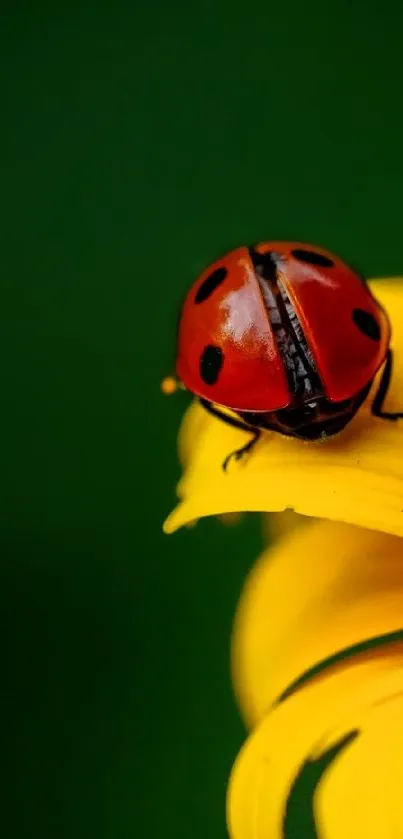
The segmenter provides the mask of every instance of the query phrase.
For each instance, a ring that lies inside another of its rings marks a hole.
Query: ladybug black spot
[[[209,345],[205,347],[200,358],[200,375],[203,381],[209,385],[213,385],[217,382],[224,360],[224,355],[220,347],[212,345]]]
[[[292,251],[292,255],[299,260],[309,264],[316,265],[323,267],[332,267],[334,264],[333,260],[326,256],[322,254],[316,252],[303,249],[296,249]]]
[[[194,300],[197,305],[205,301],[225,279],[228,273],[227,269],[223,266],[213,271],[203,282],[197,291]]]
[[[374,316],[370,313],[362,309],[357,308],[352,311],[352,317],[353,321],[360,331],[369,338],[375,341],[379,341],[381,335],[380,331],[380,327]]]

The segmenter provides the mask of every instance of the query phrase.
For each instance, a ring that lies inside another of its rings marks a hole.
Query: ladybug
[[[178,334],[177,374],[183,386],[196,395],[207,410],[227,423],[252,433],[250,441],[227,457],[223,465],[225,470],[231,457],[240,458],[254,446],[264,429],[305,440],[325,439],[341,431],[354,416],[370,391],[375,375],[385,365],[381,383],[372,405],[373,415],[390,420],[403,416],[382,411],[392,371],[392,353],[390,349],[390,325],[387,315],[360,276],[336,256],[324,249],[301,243],[274,241],[236,249],[214,263],[196,281],[184,301]]]

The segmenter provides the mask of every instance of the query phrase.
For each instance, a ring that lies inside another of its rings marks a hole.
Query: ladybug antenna
[[[162,392],[166,395],[171,395],[175,393],[179,389],[186,389],[181,381],[172,376],[168,376],[163,379],[161,383],[161,388]]]

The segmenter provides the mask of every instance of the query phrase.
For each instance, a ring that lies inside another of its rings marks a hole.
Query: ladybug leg
[[[225,459],[222,465],[223,470],[226,471],[229,463],[232,458],[233,458],[237,461],[241,459],[244,455],[251,451],[260,438],[261,436],[261,431],[258,429],[253,429],[248,426],[242,427],[253,435],[249,442],[240,448],[230,453]]]
[[[245,445],[231,453],[226,457],[222,465],[223,470],[226,471],[229,463],[232,458],[238,461],[247,453],[252,449],[259,439],[261,435],[261,431],[259,429],[252,427],[245,423],[221,411],[206,400],[200,398],[200,401],[203,406],[209,413],[218,418],[227,424],[238,429],[249,432],[253,435],[251,440],[248,441]]]
[[[377,417],[393,421],[403,417],[403,412],[392,413],[383,410],[383,406],[388,390],[392,373],[393,361],[393,355],[392,350],[389,350],[387,355],[386,362],[379,387],[374,399],[371,410],[373,415]]]

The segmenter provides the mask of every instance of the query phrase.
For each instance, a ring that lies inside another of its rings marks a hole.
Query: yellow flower
[[[194,402],[186,414],[179,437],[179,452],[184,472],[178,488],[179,504],[164,523],[167,534],[209,515],[225,516],[248,511],[287,513],[269,520],[276,539],[255,565],[244,588],[234,626],[232,653],[233,680],[239,704],[251,733],[234,766],[228,791],[228,823],[231,839],[287,839],[320,835],[321,839],[390,839],[403,833],[403,807],[400,802],[403,771],[403,444],[403,420],[395,422],[373,417],[370,408],[380,377],[355,418],[340,435],[325,442],[307,443],[267,431],[251,453],[240,462],[231,461],[227,474],[221,469],[224,458],[248,439],[245,432],[229,427]],[[388,411],[403,411],[403,283],[391,280],[372,281],[372,289],[387,311],[392,322],[393,374],[385,406]]]
[[[253,569],[246,584],[235,621],[232,660],[234,682],[240,706],[252,732],[233,768],[228,795],[228,825],[232,839],[296,839],[301,836],[331,839],[390,839],[403,831],[403,813],[400,784],[403,772],[403,541],[397,537],[329,521],[318,521],[293,531],[264,553]]]

